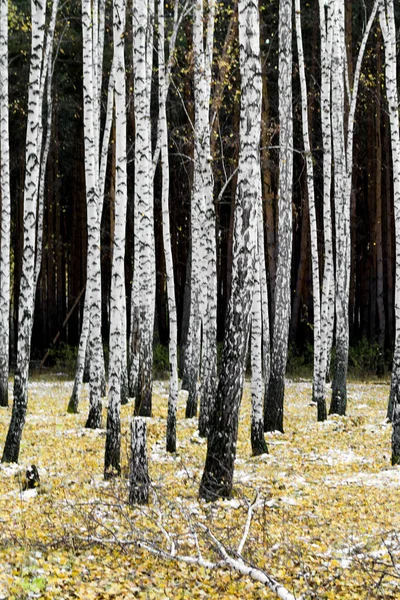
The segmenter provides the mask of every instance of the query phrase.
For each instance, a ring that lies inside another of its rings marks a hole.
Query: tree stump
[[[24,481],[22,487],[23,491],[25,491],[29,489],[33,489],[39,486],[40,484],[40,479],[37,467],[33,464],[27,469]]]
[[[129,504],[148,504],[150,481],[148,471],[148,467],[146,443],[146,423],[144,419],[140,417],[134,417],[131,421],[131,450],[130,463],[129,486]]]

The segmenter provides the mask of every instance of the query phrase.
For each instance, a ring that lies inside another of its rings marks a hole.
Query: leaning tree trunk
[[[398,110],[399,102],[397,87],[396,34],[393,0],[382,1],[379,7],[379,18],[383,36],[385,52],[385,79],[390,128],[390,134],[392,157],[394,205],[396,269],[395,274],[395,345],[392,370],[390,395],[387,415],[389,419],[393,421],[392,450],[392,464],[399,464],[400,460],[400,345],[400,143]]]
[[[314,344],[313,398],[317,405],[317,414],[319,422],[327,419],[327,414],[325,396],[325,386],[326,370],[323,358],[324,348],[321,333],[321,308],[320,287],[317,219],[315,201],[313,160],[311,148],[309,128],[307,99],[308,97],[302,36],[300,0],[295,0],[296,29],[301,95],[303,141],[305,154],[309,213],[311,249],[312,279],[312,287],[314,320],[313,324]]]
[[[252,299],[254,287],[257,244],[257,207],[261,182],[260,161],[261,110],[262,91],[259,28],[259,9],[257,0],[239,0],[239,30],[241,93],[239,168],[235,209],[231,298],[229,303],[222,361],[214,409],[210,425],[206,461],[199,492],[201,497],[210,500],[231,495],[233,482],[234,462],[236,454],[239,409],[242,395],[245,362],[250,328]]]
[[[152,408],[153,339],[155,307],[155,252],[152,174],[150,105],[151,95],[152,33],[153,20],[152,0],[133,0],[133,41],[135,144],[134,233],[134,269],[132,285],[132,325],[130,367],[129,371],[130,387],[135,396],[135,415],[150,416]]]
[[[292,105],[292,0],[280,0],[279,13],[279,114],[280,132],[278,208],[278,247],[277,268],[275,290],[275,309],[273,333],[270,381],[265,409],[264,427],[265,431],[283,430],[284,381],[287,359],[291,297],[290,286],[292,248],[292,196],[293,174],[293,128]]]
[[[33,322],[35,295],[35,272],[36,262],[39,258],[36,253],[36,239],[37,209],[40,179],[40,170],[45,167],[41,159],[43,140],[43,129],[42,125],[44,92],[48,73],[45,63],[45,39],[46,7],[44,3],[38,3],[32,0],[31,5],[32,24],[28,103],[29,108],[26,137],[26,154],[23,217],[23,247],[18,316],[17,362],[14,383],[14,398],[12,415],[3,452],[2,462],[18,462],[20,446],[27,408],[27,391],[32,328]],[[46,45],[52,44],[52,39],[47,39]]]
[[[0,175],[1,197],[1,238],[0,261],[0,406],[8,407],[9,346],[10,306],[10,237],[11,215],[10,180],[9,147],[9,121],[8,66],[8,0],[1,0],[0,5]]]
[[[115,178],[115,206],[113,252],[110,296],[109,389],[104,473],[106,478],[120,473],[121,424],[120,419],[121,393],[126,377],[127,366],[126,361],[126,317],[125,264],[125,244],[127,201],[126,95],[125,72],[125,58],[124,54],[125,46],[126,0],[114,0],[113,11],[113,25],[115,80],[115,161],[116,165]]]
[[[164,0],[158,0],[158,39],[159,61],[158,67],[159,77],[159,124],[158,128],[159,134],[161,153],[162,183],[162,209],[163,243],[166,269],[169,325],[169,349],[170,383],[168,405],[167,432],[166,437],[166,448],[168,452],[176,452],[176,419],[178,395],[178,372],[177,349],[177,311],[176,307],[174,274],[170,227],[169,198],[169,165],[166,102],[168,87],[168,74],[165,62],[165,29]],[[176,2],[174,14],[174,30],[177,26],[178,20],[178,2]]]

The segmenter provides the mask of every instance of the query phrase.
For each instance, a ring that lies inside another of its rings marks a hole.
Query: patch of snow
[[[393,468],[384,470],[378,473],[359,473],[343,479],[328,477],[325,479],[325,483],[331,487],[335,487],[347,485],[355,485],[380,488],[384,489],[388,487],[400,488],[400,467],[395,467]]]
[[[284,496],[280,498],[280,501],[288,505],[293,506],[297,505],[297,501],[293,498],[286,496]]]

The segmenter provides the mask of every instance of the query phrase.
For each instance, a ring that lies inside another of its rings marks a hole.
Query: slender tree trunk
[[[215,404],[209,432],[206,461],[199,492],[201,497],[210,500],[230,495],[232,490],[237,438],[239,407],[241,400],[246,354],[249,336],[252,300],[254,287],[257,244],[257,204],[259,200],[261,182],[260,159],[261,111],[262,91],[259,30],[259,9],[258,2],[253,0],[239,0],[239,32],[241,91],[240,143],[238,180],[235,213],[232,283],[232,291],[228,309],[227,322],[221,368]]]
[[[349,302],[351,255],[350,211],[352,194],[353,139],[355,113],[362,62],[367,41],[377,11],[379,0],[375,0],[361,43],[354,72],[347,123],[347,140],[345,144],[344,100],[346,75],[345,71],[346,57],[344,23],[344,7],[343,0],[336,0],[334,4],[333,21],[332,82],[332,119],[334,166],[335,170],[334,179],[336,250],[336,353],[330,413],[346,414],[347,400],[347,378],[349,343]]]
[[[257,257],[255,269],[255,279],[252,309],[250,346],[251,350],[251,371],[252,375],[251,382],[252,411],[251,422],[251,442],[253,457],[269,452],[264,437],[264,401],[265,393],[268,393],[270,359],[269,334],[269,320],[265,265],[265,256],[261,192],[261,179],[257,207]]]
[[[105,372],[101,333],[101,290],[100,245],[96,248],[96,238],[100,242],[100,229],[103,206],[109,142],[112,124],[114,75],[114,66],[112,65],[108,87],[107,108],[102,140],[100,145],[100,102],[102,78],[102,63],[104,39],[104,15],[105,7],[104,0],[87,0],[82,0],[83,55],[84,71],[84,128],[86,196],[88,231],[88,245],[86,271],[86,288],[82,323],[73,391],[68,406],[68,412],[77,412],[83,380],[87,371],[92,381],[90,385],[91,416],[88,420],[87,426],[99,426],[101,395],[105,395]],[[97,365],[98,373],[91,373],[91,365]],[[96,329],[92,331],[92,319],[96,322]],[[92,311],[96,308],[100,312],[94,317]],[[88,185],[96,185],[92,190],[88,189]],[[91,206],[89,211],[89,192],[91,197]],[[92,289],[96,290],[94,298]],[[89,227],[92,231],[89,238]],[[95,359],[91,356],[95,351]]]
[[[1,238],[0,261],[0,406],[8,407],[8,393],[10,326],[10,239],[11,217],[10,176],[9,143],[9,110],[8,77],[8,0],[1,0],[0,5],[0,169],[1,203]]]
[[[379,19],[384,41],[385,55],[385,75],[386,93],[390,126],[391,146],[393,177],[395,240],[395,255],[396,259],[395,278],[395,342],[392,371],[390,392],[387,415],[388,419],[393,421],[392,452],[392,464],[398,464],[400,453],[399,449],[400,431],[400,306],[400,273],[399,269],[400,261],[400,142],[398,108],[399,102],[397,83],[396,34],[393,0],[382,0],[379,7]]]
[[[290,284],[292,249],[292,202],[293,168],[293,128],[292,105],[292,0],[280,0],[279,13],[279,117],[280,129],[279,142],[280,148],[279,171],[278,210],[278,250],[275,295],[275,311],[273,333],[270,382],[268,396],[266,403],[264,427],[265,431],[283,430],[284,381],[287,359],[290,312]]]
[[[378,343],[380,348],[377,369],[377,373],[380,377],[384,374],[385,366],[384,355],[386,322],[384,300],[384,271],[383,248],[382,200],[382,150],[381,127],[381,78],[382,66],[381,37],[379,34],[376,51],[377,55],[377,77],[375,111],[375,144],[377,156],[376,157],[376,176],[375,185],[376,207],[375,230],[375,238],[377,258],[377,285],[376,296],[378,320]]]
[[[113,25],[115,80],[114,94],[115,110],[115,159],[116,163],[115,186],[115,218],[114,227],[110,303],[110,335],[109,386],[104,474],[106,478],[115,474],[120,475],[120,457],[121,435],[120,410],[123,386],[127,379],[126,349],[126,317],[125,264],[125,244],[127,201],[127,150],[126,113],[125,54],[126,0],[114,0],[113,7]]]
[[[310,230],[313,292],[314,321],[313,325],[314,341],[314,366],[313,389],[313,398],[317,405],[318,420],[323,422],[327,417],[325,397],[325,383],[326,371],[323,357],[324,349],[321,332],[321,310],[319,264],[317,225],[317,219],[315,202],[314,179],[313,160],[311,150],[308,115],[307,97],[308,99],[301,25],[301,13],[300,0],[295,0],[296,28],[301,92],[303,137],[306,165]]]
[[[170,382],[167,425],[166,448],[168,452],[176,452],[176,420],[178,393],[177,335],[177,318],[174,274],[170,227],[169,196],[169,169],[168,136],[166,108],[166,103],[168,88],[168,74],[165,63],[165,31],[164,0],[158,0],[158,39],[159,61],[158,67],[159,73],[159,124],[158,128],[161,150],[162,184],[162,215],[163,241],[166,271],[169,323],[169,350]],[[174,19],[174,30],[177,26],[178,20],[178,2],[175,2]]]
[[[134,326],[136,338],[135,344],[131,340],[130,378],[130,388],[135,394],[135,414],[143,416],[151,416],[152,405],[153,336],[155,308],[155,250],[152,175],[150,103],[152,54],[153,0],[133,1],[133,37],[134,41],[133,54],[134,78],[135,151],[134,229],[134,270],[132,286],[132,322]]]
[[[47,49],[52,45],[51,28],[45,42],[46,5],[32,0],[31,5],[32,26],[28,102],[29,107],[26,137],[26,152],[23,218],[23,250],[19,300],[17,362],[14,383],[14,399],[11,419],[3,452],[2,462],[18,462],[20,446],[27,408],[27,394],[28,378],[36,283],[35,273],[36,263],[40,258],[36,252],[37,209],[40,184],[40,170],[45,168],[42,159],[43,137],[43,125],[42,127],[44,93],[48,74],[46,59],[48,55]],[[57,2],[52,9],[57,12]]]
[[[184,358],[188,363],[186,370],[190,375],[188,383],[189,393],[187,404],[187,414],[195,414],[197,406],[197,396],[199,391],[200,399],[199,430],[201,436],[207,436],[209,417],[212,410],[211,402],[216,392],[217,296],[216,247],[215,212],[213,197],[213,179],[211,163],[211,137],[210,114],[211,76],[214,30],[215,0],[208,0],[206,42],[204,42],[204,9],[202,0],[196,0],[194,7],[193,34],[195,119],[194,124],[194,172],[191,205],[191,226],[192,232],[191,299],[188,350]],[[197,387],[200,378],[200,388]]]

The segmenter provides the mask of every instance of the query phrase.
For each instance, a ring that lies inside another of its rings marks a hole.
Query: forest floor
[[[167,383],[157,382],[154,387],[153,417],[148,420],[148,456],[153,488],[149,507],[129,507],[126,476],[108,483],[102,479],[105,431],[84,429],[88,406],[86,390],[77,416],[65,412],[73,383],[61,381],[32,381],[29,386],[29,409],[22,442],[19,465],[0,465],[0,599],[44,598],[119,599],[182,599],[186,598],[253,599],[275,597],[266,587],[227,569],[212,569],[159,558],[144,548],[143,544],[168,551],[172,539],[179,555],[196,557],[196,523],[203,523],[234,554],[244,531],[249,505],[258,497],[243,556],[287,587],[296,597],[326,599],[369,598],[400,599],[400,467],[390,467],[391,426],[384,421],[389,390],[388,384],[349,384],[348,417],[331,416],[325,423],[316,423],[316,407],[311,404],[311,383],[287,383],[285,405],[285,433],[266,435],[270,454],[252,459],[249,437],[250,396],[247,388],[242,405],[233,499],[207,504],[197,499],[207,443],[196,434],[196,419],[184,420],[185,393],[180,393],[177,434],[178,450],[175,456],[165,452],[167,401]],[[128,424],[133,406],[122,406],[123,475],[128,469]],[[30,464],[38,465],[41,481],[39,489],[22,491],[23,475]],[[214,547],[199,531],[198,540],[205,560],[217,560]],[[0,409],[0,449],[1,453],[12,409]]]

